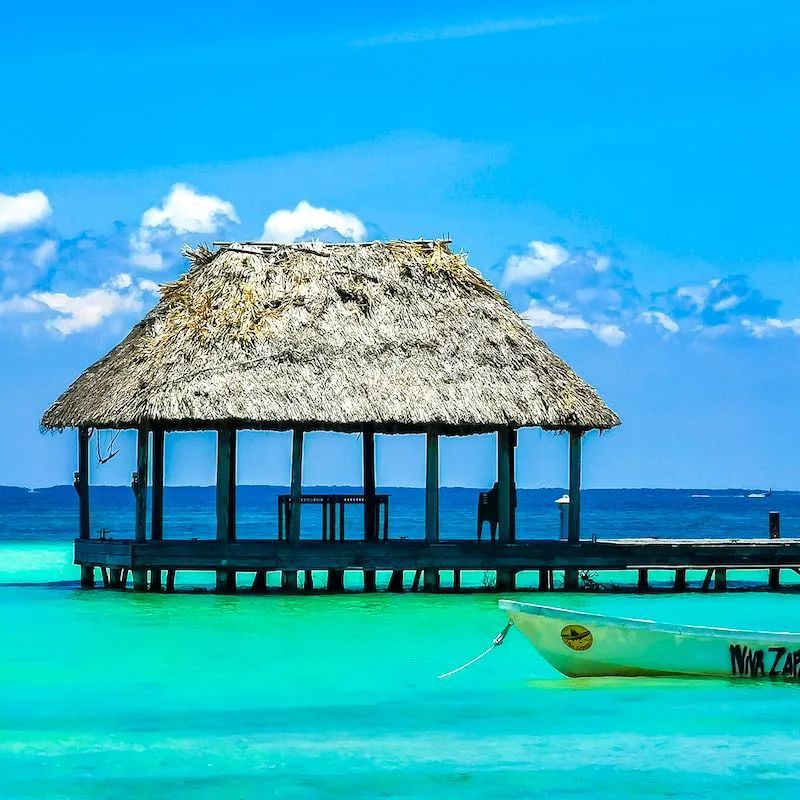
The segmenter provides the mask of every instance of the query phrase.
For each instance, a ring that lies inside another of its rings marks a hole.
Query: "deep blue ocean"
[[[709,490],[622,489],[582,491],[582,537],[617,538],[649,536],[663,538],[746,538],[768,536],[768,511],[780,511],[784,537],[800,533],[800,492],[777,492],[766,498],[752,499],[746,496],[754,490],[741,489]],[[70,485],[32,491],[19,488],[0,487],[0,541],[63,541],[77,536],[77,495]],[[213,487],[165,487],[165,538],[215,538],[215,491]],[[237,534],[239,538],[275,538],[277,534],[277,495],[288,492],[287,487],[239,486],[237,490]],[[518,489],[517,539],[546,539],[559,537],[559,513],[554,501],[564,494],[564,488]],[[104,529],[108,536],[122,538],[134,536],[134,496],[129,487],[93,487],[91,497],[92,537]],[[440,494],[440,534],[443,539],[475,537],[479,489],[442,488]],[[378,487],[378,491],[390,495],[390,538],[424,538],[424,489]],[[303,538],[321,536],[321,509],[317,506],[303,506]],[[363,536],[362,507],[355,506],[347,508],[347,538]],[[330,487],[304,486],[303,493],[330,492],[361,492],[360,487]]]

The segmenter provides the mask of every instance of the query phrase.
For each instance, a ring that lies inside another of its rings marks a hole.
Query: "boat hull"
[[[800,676],[800,634],[763,632],[693,626],[678,626],[648,621],[605,616],[501,599],[500,605],[514,624],[554,668],[570,677],[613,676],[699,676],[795,680]]]

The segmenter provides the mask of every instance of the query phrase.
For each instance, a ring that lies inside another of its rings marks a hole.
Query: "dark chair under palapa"
[[[492,543],[496,541],[496,534],[499,522],[498,484],[496,481],[493,486],[488,492],[480,492],[478,502],[477,527],[477,538],[479,542],[481,541],[482,531],[484,523],[488,523],[490,528],[490,535]],[[516,490],[516,486],[512,486],[512,508],[516,509],[517,503]],[[514,540],[513,521],[511,539]]]

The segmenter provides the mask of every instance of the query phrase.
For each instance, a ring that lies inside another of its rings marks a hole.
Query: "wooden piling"
[[[163,540],[163,510],[164,488],[164,456],[165,434],[164,429],[153,429],[152,434],[152,481],[151,538],[154,542]],[[161,591],[162,585],[162,571],[154,568],[151,572],[150,591]]]
[[[387,588],[387,592],[392,593],[402,593],[404,590],[404,570],[393,570]]]
[[[513,429],[504,426],[497,431],[497,455],[498,461],[497,468],[498,490],[498,541],[503,544],[511,543],[512,539],[513,489],[514,477],[512,473],[513,457]],[[500,568],[496,570],[496,589],[501,592],[514,590],[514,574],[511,570]]]
[[[425,515],[425,542],[430,543],[436,543],[439,539],[439,440],[438,433],[429,430],[426,439],[426,474]],[[426,592],[438,591],[440,583],[440,575],[438,569],[425,569],[423,586]]]
[[[687,588],[686,569],[675,569],[674,587],[674,591],[679,592],[685,592]]]
[[[141,426],[137,432],[137,470],[135,474],[135,506],[136,510],[135,527],[135,541],[140,542],[145,542],[147,538],[147,496],[148,476],[149,430],[147,426]],[[133,569],[133,587],[135,591],[147,591],[147,570],[138,567]]]
[[[580,545],[580,501],[581,467],[582,431],[571,430],[569,434],[569,496],[568,519],[568,540],[570,544]],[[574,569],[564,569],[564,589],[568,591],[574,591],[578,589],[578,571]]]
[[[78,432],[78,469],[75,482],[79,497],[79,539],[90,539],[90,506],[89,483],[89,441],[90,437],[89,430],[81,427]],[[80,566],[80,588],[94,588],[94,566]]]
[[[707,570],[703,583],[701,587],[701,591],[706,592],[709,590],[711,583],[712,578],[714,574],[714,569],[712,568]]]
[[[176,570],[172,569],[168,569],[166,575],[166,584],[165,591],[172,594],[175,590],[175,580]]]
[[[456,593],[461,591],[461,571],[458,569],[453,569],[453,589]]]
[[[727,569],[723,568],[715,568],[714,587],[714,591],[727,591]]]
[[[267,586],[267,570],[257,570],[255,574],[251,589],[252,592],[257,593],[262,593],[266,592]]]
[[[236,430],[227,426],[218,431],[216,489],[216,541],[231,542],[236,540],[236,518],[235,503],[236,481]],[[222,593],[233,593],[236,589],[236,572],[222,569],[216,572],[216,591]]]
[[[344,571],[340,569],[329,569],[326,587],[328,592],[339,593],[344,592]],[[330,541],[336,541],[336,528],[337,522],[336,503],[330,503],[328,508],[329,520],[329,532]],[[339,502],[339,540],[344,541],[345,528],[344,502]],[[323,515],[326,513],[323,507]]]
[[[375,435],[373,426],[365,426],[363,433],[363,479],[364,501],[364,537],[366,541],[377,541],[376,508],[375,500],[376,488],[375,455]],[[376,570],[363,570],[365,592],[376,592]]]
[[[545,568],[543,568],[538,570],[538,587],[539,591],[550,591],[552,588],[552,571]]]
[[[637,592],[645,593],[649,591],[649,573],[648,569],[638,569],[638,573]]]
[[[772,510],[769,514],[769,539],[780,539],[780,513]],[[768,585],[771,590],[776,590],[780,589],[780,568],[771,568],[769,571],[769,581]]]
[[[292,453],[290,487],[290,517],[287,538],[290,542],[299,543],[301,528],[301,509],[303,442],[304,433],[302,429],[296,427],[293,431],[292,444]],[[283,590],[293,592],[297,591],[297,572],[284,570],[281,577],[281,586]]]
[[[423,569],[416,569],[415,573],[411,588],[411,591],[414,592],[418,591],[419,587],[420,581],[422,577]]]

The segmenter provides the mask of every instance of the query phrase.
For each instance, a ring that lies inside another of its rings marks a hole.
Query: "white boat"
[[[771,489],[766,492],[761,491],[757,492],[752,492],[747,495],[747,498],[752,499],[762,499],[771,496],[772,491]]]
[[[794,679],[800,677],[800,634],[768,632],[669,624],[643,620],[614,617],[501,599],[498,603],[514,624],[554,668],[570,677],[609,676],[698,676]]]

